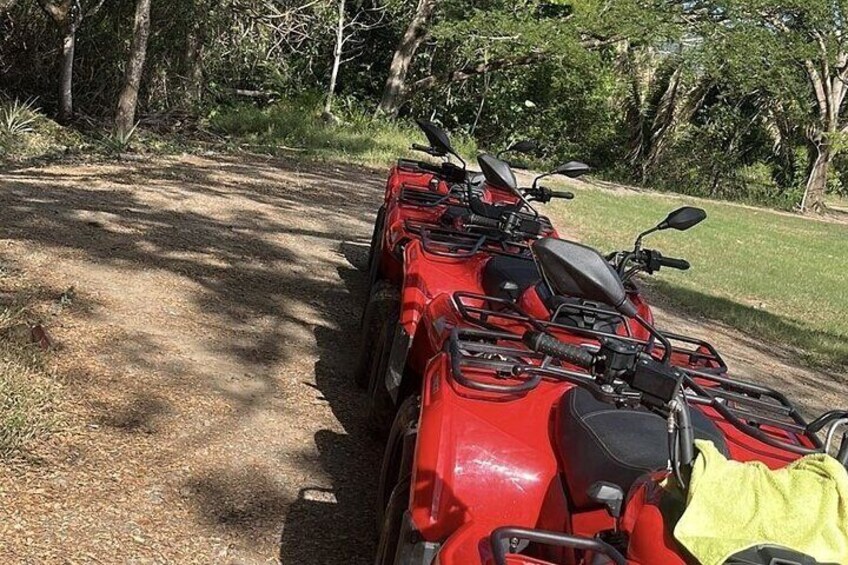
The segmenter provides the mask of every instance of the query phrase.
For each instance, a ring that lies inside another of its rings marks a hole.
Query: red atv
[[[515,223],[503,222],[486,246],[463,247],[458,239],[450,249],[426,236],[405,245],[402,263],[404,267],[403,283],[400,293],[388,295],[382,327],[371,347],[372,360],[368,375],[370,424],[380,434],[387,434],[398,406],[409,396],[419,394],[428,361],[442,348],[442,336],[433,333],[427,321],[437,320],[442,325],[453,323],[458,315],[466,310],[473,312],[480,307],[518,313],[525,317],[548,320],[592,331],[606,331],[637,339],[646,339],[650,337],[640,325],[622,317],[607,306],[582,297],[578,288],[563,288],[561,293],[552,293],[543,281],[526,241],[503,240],[503,234],[514,228]],[[659,229],[689,229],[707,217],[701,209],[685,207],[672,213],[658,226],[640,235],[632,251],[611,254],[608,259],[626,285],[629,300],[644,319],[652,323],[652,314],[632,278],[638,271],[652,274],[663,267],[689,269],[687,261],[663,257],[658,251],[642,249],[642,237]],[[497,184],[501,182],[491,167],[483,166],[490,183]],[[482,156],[481,165],[487,160]]]
[[[387,186],[386,199],[379,212],[373,236],[369,264],[370,277],[369,298],[362,315],[360,356],[354,379],[361,388],[368,385],[373,362],[372,345],[378,338],[381,326],[398,300],[404,273],[404,248],[412,241],[426,239],[430,247],[438,246],[450,254],[469,257],[556,233],[548,219],[540,215],[530,206],[530,201],[547,202],[554,198],[572,198],[572,193],[553,191],[539,184],[540,179],[553,174],[562,174],[574,178],[590,170],[581,163],[571,162],[536,178],[531,187],[520,190],[513,174],[506,163],[485,154],[480,159],[481,168],[496,169],[499,174],[489,174],[491,180],[480,182],[469,177],[464,161],[461,168],[448,163],[447,169],[454,180],[466,179],[457,185],[443,180],[444,175],[431,175],[432,182],[426,186],[398,184],[397,180],[403,177],[394,171]],[[436,155],[455,155],[445,134],[430,123],[422,122],[422,126],[431,144],[430,153]]]
[[[571,308],[588,316],[598,315],[597,304],[620,321],[615,327],[590,328],[527,315],[516,303],[458,293],[432,302],[421,324],[429,339],[443,344],[426,365],[421,388],[404,402],[392,426],[381,473],[379,500],[380,538],[376,564],[526,564],[686,564],[687,556],[671,535],[676,518],[668,512],[667,481],[685,491],[689,468],[695,456],[694,438],[711,440],[724,455],[738,461],[760,461],[777,469],[805,454],[827,452],[817,433],[827,429],[830,439],[848,416],[846,411],[831,411],[808,423],[782,394],[769,388],[728,377],[726,365],[713,347],[701,341],[658,331],[633,303],[619,273],[597,251],[576,243],[546,238],[530,244],[549,294],[585,300]],[[813,564],[812,559],[775,546],[757,546],[729,559],[729,564]],[[844,434],[837,458],[848,466],[848,434]],[[624,331],[627,324],[639,325],[640,331]]]
[[[587,165],[577,162],[570,162],[536,178],[531,187],[518,191],[515,187],[497,186],[486,182],[485,173],[468,171],[466,163],[452,147],[446,133],[431,122],[419,121],[418,123],[428,140],[429,146],[414,144],[413,148],[444,160],[440,165],[401,159],[390,173],[383,202],[378,212],[373,231],[368,265],[372,284],[378,280],[388,280],[399,284],[400,271],[399,252],[407,240],[419,237],[422,227],[438,227],[454,231],[473,226],[473,222],[464,221],[471,215],[490,224],[511,212],[523,217],[532,210],[527,208],[528,201],[548,202],[554,198],[574,198],[572,193],[551,190],[538,184],[540,179],[555,173],[576,178],[590,171]],[[490,160],[500,163],[500,156],[507,152],[527,153],[537,146],[532,140],[524,140],[514,144]],[[532,217],[543,224],[539,229],[545,234],[555,234],[549,220],[533,212]],[[451,156],[461,164],[457,165],[450,161]]]

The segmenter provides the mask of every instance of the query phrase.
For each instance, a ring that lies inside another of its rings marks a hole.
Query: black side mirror
[[[506,151],[509,152],[514,152],[523,153],[527,154],[535,151],[538,146],[537,141],[532,139],[528,139],[524,140],[521,140],[511,145]]]
[[[425,120],[417,120],[417,123],[424,133],[427,138],[429,144],[436,154],[436,156],[443,157],[449,154],[456,154],[452,148],[450,141],[446,132],[433,122]]]
[[[640,234],[636,239],[635,248],[637,251],[641,249],[642,239],[646,236],[655,232],[669,229],[673,229],[681,231],[687,230],[706,219],[707,215],[703,209],[689,206],[684,206],[670,213],[666,219],[655,227]]]
[[[588,497],[593,501],[606,507],[610,515],[617,520],[620,516],[625,495],[622,488],[618,485],[607,481],[599,481],[592,484],[589,488],[587,492]]]
[[[552,171],[552,174],[560,174],[572,178],[577,178],[592,171],[591,167],[584,163],[575,161],[571,161],[562,165],[561,165]]]
[[[678,209],[670,213],[664,221],[657,226],[658,230],[673,229],[683,231],[687,230],[703,221],[707,216],[706,212],[700,208],[686,206]]]

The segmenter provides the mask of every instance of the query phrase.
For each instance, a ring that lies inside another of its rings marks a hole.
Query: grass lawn
[[[700,206],[708,212],[708,220],[686,232],[669,231],[656,234],[645,240],[646,247],[659,249],[664,255],[688,259],[693,267],[685,273],[667,268],[652,278],[659,291],[685,310],[727,323],[747,333],[797,350],[801,359],[811,364],[843,369],[848,367],[848,225],[823,222],[765,210],[717,202],[624,191],[577,188],[575,200],[550,205],[548,211],[558,224],[578,234],[582,240],[604,251],[631,248],[635,235],[661,221],[669,211],[685,204]]]

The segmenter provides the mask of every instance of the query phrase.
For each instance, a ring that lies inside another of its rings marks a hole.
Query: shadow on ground
[[[86,398],[86,407],[94,412],[91,428],[118,435],[140,453],[159,458],[136,472],[145,480],[174,461],[163,459],[169,450],[187,458],[217,442],[221,450],[237,450],[225,440],[233,430],[251,427],[251,418],[289,418],[304,411],[290,409],[287,403],[299,401],[305,386],[317,387],[323,399],[312,429],[329,426],[314,433],[316,459],[310,446],[292,446],[274,455],[280,464],[316,476],[315,484],[289,477],[248,449],[238,456],[192,469],[188,478],[180,478],[180,498],[195,520],[184,527],[188,534],[208,535],[210,525],[253,555],[265,551],[259,537],[277,539],[283,564],[368,563],[374,554],[373,499],[382,447],[368,435],[364,420],[365,396],[353,385],[351,371],[356,358],[358,322],[366,283],[364,246],[355,242],[367,242],[382,175],[351,167],[288,163],[257,157],[224,157],[35,169],[18,168],[1,172],[0,215],[4,238],[68,262],[104,271],[96,281],[119,296],[160,291],[156,272],[185,285],[179,289],[192,302],[185,308],[175,303],[174,311],[201,311],[203,316],[195,341],[225,369],[217,372],[197,362],[190,348],[182,359],[156,355],[160,340],[181,338],[160,335],[155,324],[112,339],[100,363],[113,371],[107,382],[79,382],[81,388],[112,388],[107,398]],[[223,398],[227,409],[203,415],[207,423],[185,420],[195,415],[185,404],[197,401],[199,410]],[[311,356],[311,338],[317,346],[314,383],[300,361]],[[90,327],[108,326],[110,312],[86,313]],[[135,380],[121,372],[125,364],[146,378]],[[161,315],[168,316],[169,305],[163,301]]]
[[[342,434],[329,430],[322,430],[314,435],[321,466],[332,482],[332,489],[308,487],[301,490],[296,501],[289,508],[281,540],[280,557],[282,562],[309,565],[321,565],[329,563],[372,563],[376,537],[374,499],[383,446],[371,436],[365,420],[365,395],[354,385],[352,370],[356,362],[358,343],[359,314],[366,295],[367,277],[365,266],[367,259],[367,246],[343,243],[341,249],[351,266],[338,269],[346,288],[343,300],[325,302],[336,307],[325,313],[331,324],[317,328],[315,334],[321,356],[315,366],[316,384],[347,433]]]

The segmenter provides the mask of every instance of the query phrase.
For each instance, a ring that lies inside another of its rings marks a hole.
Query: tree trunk
[[[186,39],[186,48],[184,90],[186,95],[186,102],[190,105],[199,103],[203,95],[203,70],[202,59],[205,36],[205,21],[199,8],[195,5],[194,14],[194,21]]]
[[[327,96],[325,103],[323,115],[326,120],[333,120],[332,108],[336,86],[338,74],[342,56],[344,43],[345,7],[345,0],[339,0],[339,9],[336,33],[336,40],[334,52],[334,56]]]
[[[801,211],[806,212],[811,211],[815,213],[820,214],[826,210],[824,198],[828,180],[828,174],[833,156],[833,151],[827,142],[823,142],[816,145],[817,155],[807,182],[804,196],[801,205]]]
[[[150,14],[151,0],[137,0],[133,34],[123,88],[119,97],[115,121],[115,131],[128,132],[133,128],[139,90],[146,54],[150,25]]]
[[[405,87],[405,83],[412,60],[417,50],[427,35],[427,29],[435,7],[437,0],[419,0],[416,10],[408,27],[396,49],[389,69],[389,73],[380,103],[376,111],[377,115],[396,116],[398,112]]]
[[[69,123],[73,117],[73,74],[76,31],[77,27],[75,23],[71,22],[67,27],[63,37],[62,48],[62,55],[59,100],[58,122],[64,124]]]
[[[39,0],[38,4],[47,15],[54,23],[62,33],[61,65],[59,87],[59,101],[58,122],[67,124],[73,117],[73,71],[76,33],[82,21],[82,11],[78,0],[63,0],[56,2],[48,0]]]

